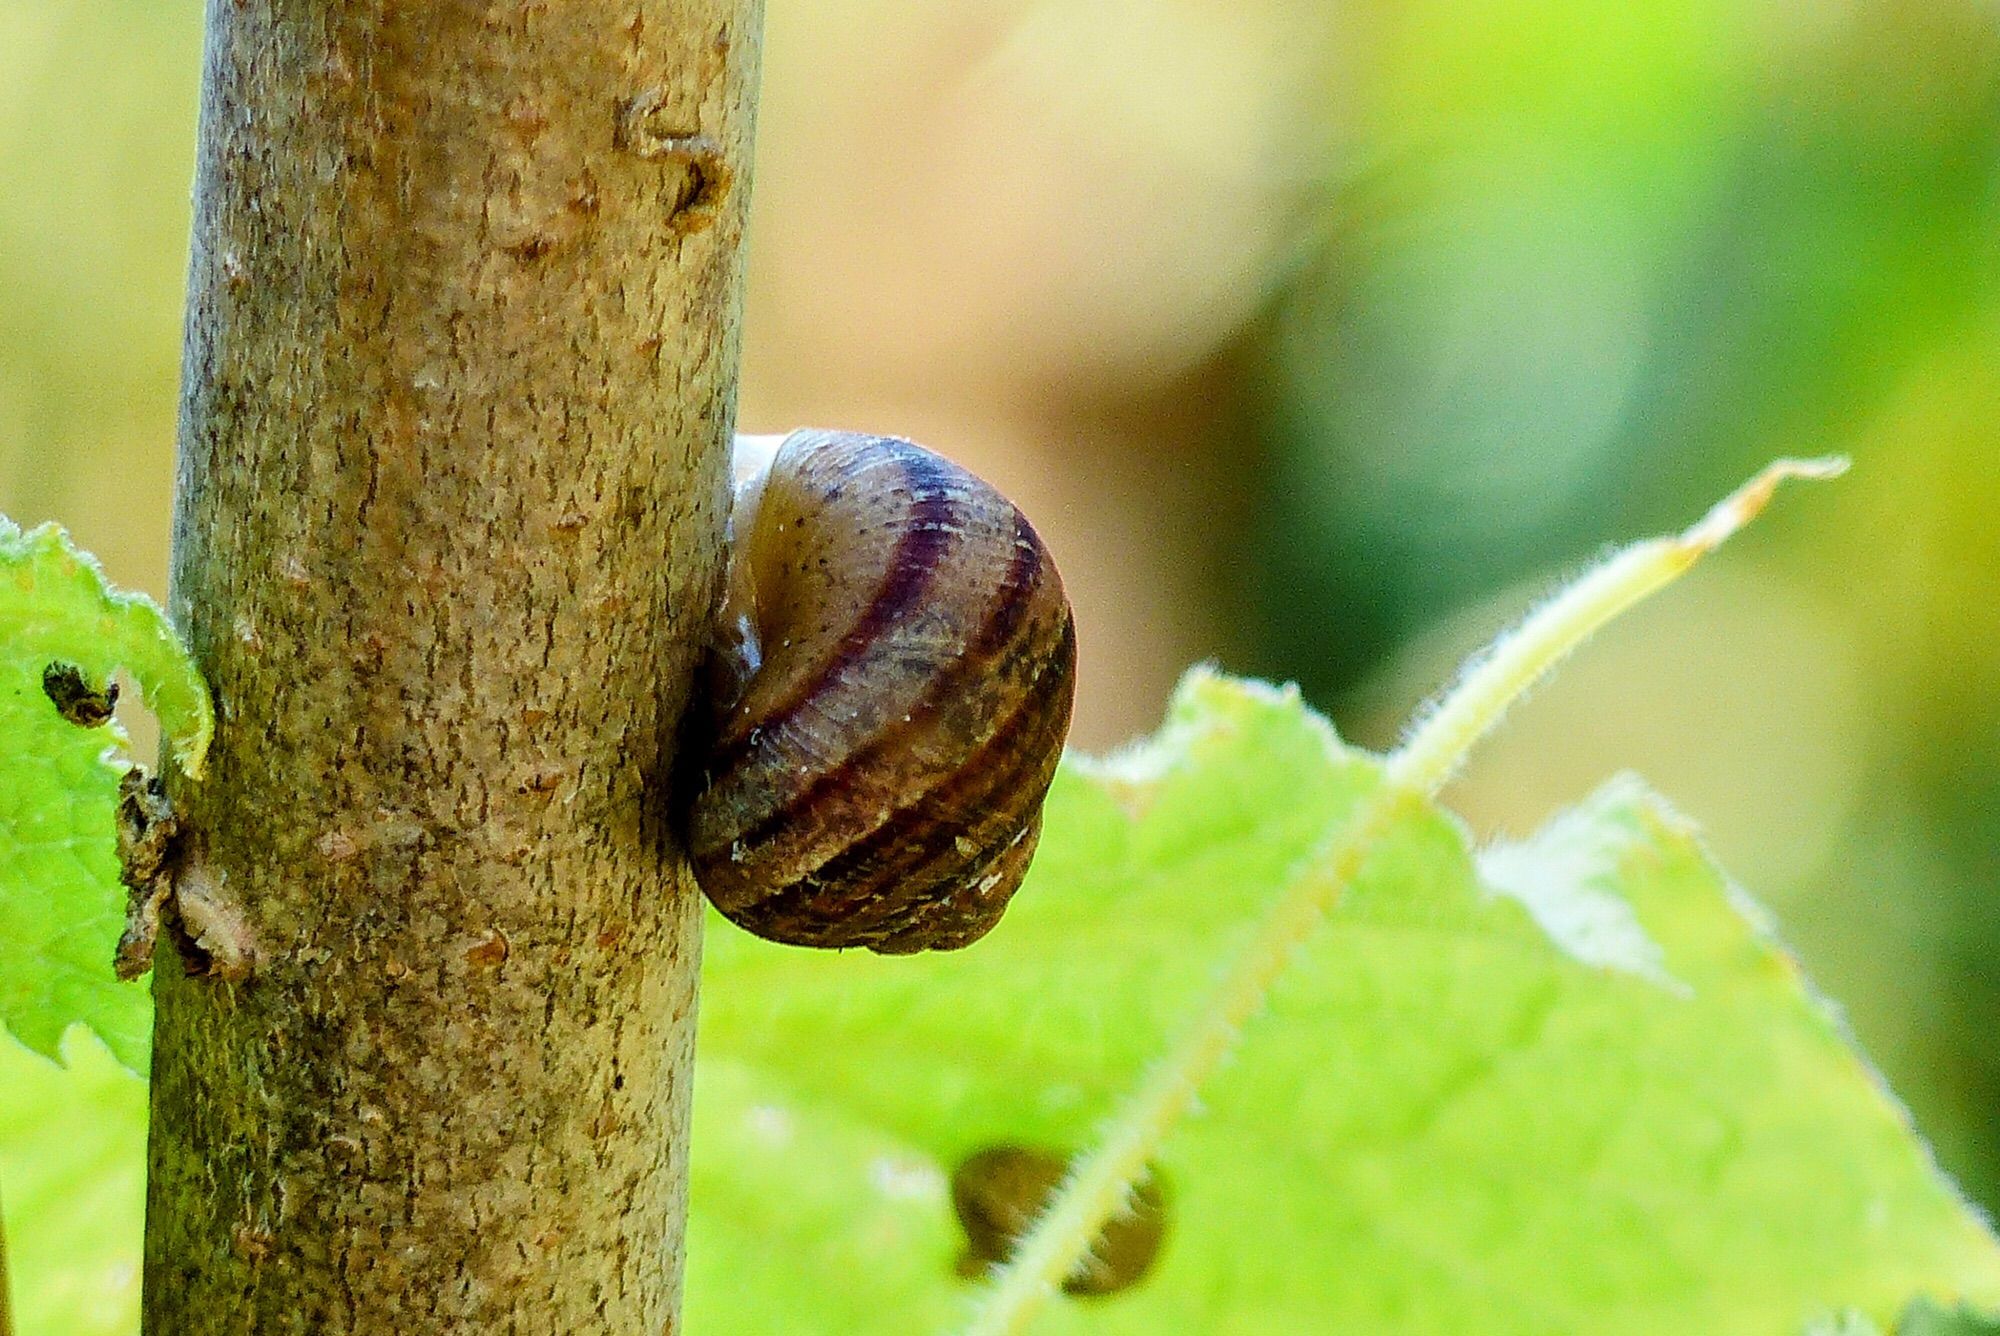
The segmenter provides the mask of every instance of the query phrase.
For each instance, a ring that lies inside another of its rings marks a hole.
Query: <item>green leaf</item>
[[[134,1070],[145,1064],[150,1012],[143,990],[115,980],[111,960],[122,925],[125,894],[119,883],[113,830],[119,778],[128,765],[125,735],[115,722],[95,728],[78,727],[62,718],[43,687],[43,672],[52,662],[74,665],[92,687],[101,688],[121,666],[143,693],[183,770],[197,774],[214,725],[206,690],[162,611],[147,598],[111,589],[97,564],[53,525],[27,532],[0,518],[0,1023],[36,1052],[56,1057],[61,1034],[75,1022],[90,1026]]]
[[[1914,1294],[2000,1300],[2000,1244],[1936,1169],[1907,1119],[1751,908],[1663,803],[1631,780],[1616,782],[1532,840],[1475,860],[1456,821],[1425,805],[1395,822],[1324,929],[1316,934],[1158,1160],[1170,1197],[1167,1245],[1152,1275],[1121,1295],[1060,1303],[1036,1332],[1800,1332],[1819,1315],[1850,1309],[1887,1325]],[[1057,781],[1037,868],[1001,927],[968,952],[903,959],[774,948],[717,922],[709,940],[696,1101],[687,1326],[695,1331],[894,1332],[948,1330],[970,1311],[947,1184],[958,1161],[997,1142],[1079,1151],[1191,1016],[1255,919],[1381,775],[1290,694],[1196,673],[1154,744],[1109,763],[1072,762]]]
[[[1964,1306],[1942,1307],[1925,1298],[1913,1303],[1903,1315],[1897,1329],[1897,1336],[2000,1336],[2000,1314],[1982,1314]]]
[[[10,1043],[0,1042],[0,1199],[17,1336],[126,1336],[138,1329],[140,1251],[143,1225],[147,1088],[101,1045],[77,1030],[62,1044],[67,1070]]]

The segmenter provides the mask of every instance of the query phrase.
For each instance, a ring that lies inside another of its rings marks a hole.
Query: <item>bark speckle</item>
[[[490,929],[463,951],[463,958],[466,964],[474,969],[483,970],[497,969],[507,960],[510,949],[506,936]]]

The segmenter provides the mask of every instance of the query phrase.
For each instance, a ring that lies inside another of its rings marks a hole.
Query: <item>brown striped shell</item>
[[[1053,561],[1026,518],[984,481],[905,439],[804,430],[784,439],[768,469],[739,486],[710,738],[686,827],[697,880],[723,914],[755,934],[786,943],[898,953],[964,947],[990,930],[1023,878],[1039,836],[1041,807],[1068,731],[1074,688],[1075,639],[1072,615]]]

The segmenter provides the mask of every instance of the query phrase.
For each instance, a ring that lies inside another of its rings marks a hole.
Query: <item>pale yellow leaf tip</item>
[[[1734,492],[1717,503],[1695,524],[1683,532],[1676,541],[1676,546],[1692,558],[1713,550],[1759,515],[1769,503],[1781,483],[1793,479],[1818,481],[1837,478],[1848,471],[1852,462],[1847,456],[1832,455],[1804,459],[1782,458],[1774,461]]]

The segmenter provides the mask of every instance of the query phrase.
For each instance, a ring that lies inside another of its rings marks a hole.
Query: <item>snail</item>
[[[684,833],[698,884],[726,917],[759,936],[794,945],[867,948],[889,955],[964,947],[991,930],[1023,878],[1040,834],[1041,809],[1067,734],[1074,694],[1075,633],[1071,611],[1051,555],[1014,504],[964,469],[907,439],[807,429],[782,437],[737,437],[737,484],[725,591],[710,659],[706,727],[697,715],[699,773],[688,790]]]

